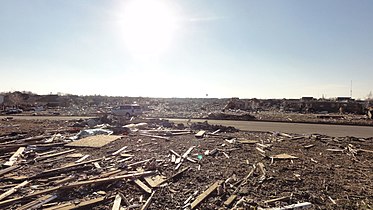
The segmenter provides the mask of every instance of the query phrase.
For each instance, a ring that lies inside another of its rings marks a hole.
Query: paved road
[[[232,126],[245,131],[273,131],[290,133],[305,134],[311,134],[315,133],[338,137],[350,136],[366,138],[367,137],[373,137],[373,126],[360,126],[338,125],[316,124],[294,123],[267,122],[253,121],[240,121],[218,120],[207,120],[211,124],[218,124],[226,126]],[[93,117],[81,116],[13,116],[0,116],[0,119],[7,117],[12,117],[15,119],[24,119],[28,120],[35,119],[62,120],[86,119]],[[178,123],[185,123],[188,121],[185,119],[168,119],[171,121]],[[202,122],[206,120],[201,120],[193,119],[192,122]]]
[[[365,138],[369,137],[373,137],[373,126],[361,126],[339,125],[316,124],[296,123],[290,123],[270,122],[248,121],[240,121],[218,120],[208,120],[208,124],[217,124],[227,126],[232,126],[245,131],[273,131],[290,133],[305,134],[322,134],[330,136],[338,137],[351,136]],[[168,119],[176,123],[184,123],[188,121],[185,119]],[[192,122],[202,122],[206,120],[192,120]]]

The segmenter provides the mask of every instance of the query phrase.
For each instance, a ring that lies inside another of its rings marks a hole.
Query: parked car
[[[129,104],[127,105],[123,105],[116,107],[111,110],[111,112],[113,115],[122,116],[126,116],[128,118],[132,116],[137,116],[142,114],[142,109],[139,105],[135,104]]]

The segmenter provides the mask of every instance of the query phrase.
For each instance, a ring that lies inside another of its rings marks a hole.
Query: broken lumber
[[[6,205],[9,204],[14,203],[21,200],[30,198],[35,197],[39,195],[45,194],[48,193],[61,189],[60,185],[59,187],[53,187],[48,189],[37,191],[31,194],[18,197],[2,201],[0,201],[0,206]]]
[[[118,154],[127,148],[127,146],[125,146],[115,152],[111,154],[114,156]]]
[[[0,171],[0,176],[1,176],[14,170],[20,167],[19,165],[15,165],[1,170]]]
[[[170,140],[170,137],[161,136],[153,135],[145,134],[141,134],[139,135],[153,138],[157,138],[166,140]]]
[[[76,204],[72,203],[59,205],[49,208],[44,209],[46,210],[65,210],[76,209],[83,208],[88,209],[87,207],[101,202],[105,200],[105,197],[101,197],[97,198],[91,199],[78,203],[80,204]]]
[[[23,152],[24,152],[25,148],[26,147],[19,147],[17,151],[10,157],[8,161],[3,164],[3,165],[8,166],[13,166],[14,163],[17,162],[17,161]]]
[[[145,181],[153,188],[157,187],[162,184],[166,181],[167,181],[166,177],[159,175],[155,175],[157,176],[148,177],[144,177]]]
[[[144,171],[146,172],[128,174],[124,175],[117,176],[113,177],[104,178],[96,179],[85,181],[81,181],[73,183],[70,184],[62,187],[64,189],[66,189],[78,187],[86,185],[95,184],[99,184],[107,182],[111,182],[120,180],[124,179],[128,179],[133,178],[145,176],[152,175],[157,172],[153,171]]]
[[[13,187],[7,191],[0,195],[0,200],[2,200],[7,197],[11,195],[17,191],[19,189],[25,186],[31,182],[29,181],[25,181]]]
[[[74,150],[75,152],[75,149],[71,149],[69,150],[56,153],[43,156],[35,158],[36,161],[38,161],[54,157],[69,153],[73,152]]]
[[[217,181],[201,194],[191,203],[191,209],[194,209],[195,208],[204,200],[213,192],[218,188],[218,186],[222,184],[224,182],[220,180],[218,181]]]
[[[187,158],[187,157],[191,151],[195,148],[195,146],[191,146],[181,157],[180,161],[176,167],[175,170],[178,170],[185,158]]]
[[[91,155],[86,155],[84,156],[79,159],[75,161],[75,163],[79,163],[83,161],[89,157]]]
[[[59,196],[55,195],[47,195],[36,199],[36,200],[30,202],[24,205],[19,208],[16,209],[18,210],[28,210],[39,209],[43,205],[57,198]]]
[[[139,179],[135,179],[134,182],[143,190],[147,193],[151,194],[152,193],[152,189],[150,188],[144,183],[140,180]]]
[[[224,202],[224,206],[230,206],[237,197],[238,196],[234,194],[232,195]]]
[[[284,210],[295,209],[293,210],[300,209],[304,209],[311,208],[313,206],[312,203],[308,202],[302,202],[304,203],[293,204],[281,207],[269,208],[260,208],[259,206],[258,210]]]
[[[79,163],[76,163],[64,166],[57,168],[52,169],[43,171],[41,174],[36,175],[30,178],[36,178],[44,175],[47,174],[63,171],[66,171],[64,170],[72,168],[74,167],[83,165],[94,162],[104,159],[102,158],[99,158],[95,159]]]
[[[156,191],[154,191],[147,200],[145,204],[142,206],[141,210],[146,210],[149,206],[151,202],[153,195],[154,197],[155,192]]]
[[[117,194],[114,201],[113,205],[112,210],[120,210],[121,205],[121,201],[122,199],[120,195],[118,194]]]
[[[287,153],[284,153],[276,155],[270,157],[270,158],[275,159],[280,159],[278,160],[284,159],[282,160],[289,159],[298,159],[298,157],[286,154]]]
[[[206,133],[206,131],[202,130],[196,133],[198,134],[195,134],[195,137],[198,138],[202,138]]]

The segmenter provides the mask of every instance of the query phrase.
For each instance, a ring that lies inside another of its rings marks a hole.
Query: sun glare
[[[132,54],[137,58],[144,59],[158,57],[168,49],[174,36],[176,25],[176,17],[171,6],[164,1],[158,0],[133,0],[128,2],[124,7],[123,15],[123,25],[124,37],[126,45]]]

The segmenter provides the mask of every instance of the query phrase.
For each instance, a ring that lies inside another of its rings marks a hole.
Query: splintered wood
[[[13,164],[17,162],[17,161],[24,151],[25,149],[25,147],[19,147],[17,151],[8,159],[10,160],[6,162],[5,161],[4,166],[13,166]]]
[[[102,147],[113,141],[120,139],[123,136],[113,135],[95,135],[97,136],[92,136],[86,137],[76,141],[75,141],[65,145],[67,146],[72,147],[92,147],[97,148]]]

